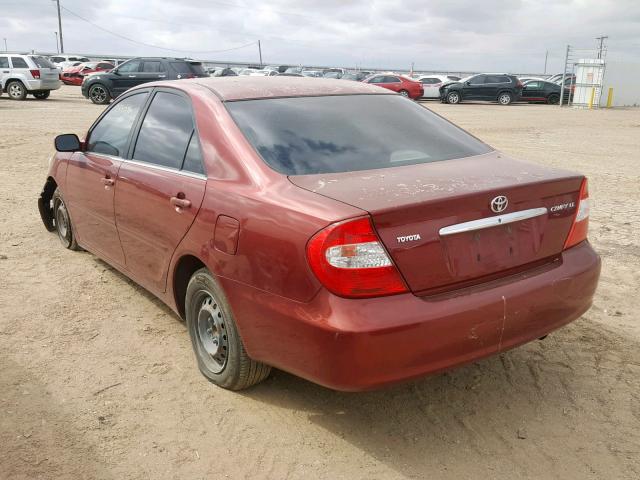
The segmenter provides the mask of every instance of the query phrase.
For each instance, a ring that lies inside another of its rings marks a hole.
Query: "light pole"
[[[59,47],[58,36],[58,32],[56,31],[53,33],[55,34],[56,42],[56,51],[59,55],[60,52]]]
[[[7,38],[3,38],[4,42],[5,52],[8,52],[7,42]]]
[[[59,36],[60,52],[58,53],[64,53],[63,35],[61,19],[60,1],[58,0],[51,0],[56,2],[57,6],[58,23],[59,29],[58,28]]]

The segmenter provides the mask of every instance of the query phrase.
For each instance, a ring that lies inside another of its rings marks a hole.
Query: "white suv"
[[[34,55],[0,54],[0,95],[4,92],[8,93],[10,98],[17,100],[24,100],[28,94],[32,94],[36,99],[44,99],[48,98],[51,90],[59,89],[61,85],[57,68],[45,57]]]

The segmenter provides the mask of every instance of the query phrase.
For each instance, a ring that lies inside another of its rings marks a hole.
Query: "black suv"
[[[507,105],[519,99],[522,92],[523,85],[516,76],[508,74],[478,74],[462,79],[457,82],[446,83],[439,88],[441,101],[452,104],[456,104],[464,100],[496,101],[503,105]]]
[[[96,104],[107,104],[130,88],[144,83],[161,80],[171,80],[187,78],[204,77],[208,76],[200,62],[186,59],[172,58],[145,57],[130,59],[109,72],[100,72],[86,76],[82,84],[82,94]]]

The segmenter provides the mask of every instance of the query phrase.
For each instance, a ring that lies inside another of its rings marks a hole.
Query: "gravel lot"
[[[14,102],[0,96],[0,327],[0,479],[98,479],[301,478],[352,479],[449,478],[640,479],[640,175],[640,110],[582,111],[539,105],[426,105],[507,153],[534,162],[576,169],[589,175],[592,207],[590,238],[604,260],[601,282],[594,307],[579,320],[545,339],[454,371],[382,391],[360,394],[336,393],[276,370],[264,384],[238,394],[215,388],[198,373],[184,324],[156,299],[89,253],[62,250],[57,238],[43,229],[35,204],[46,173],[55,134],[85,131],[102,109],[81,97],[78,87],[64,87],[45,101]]]

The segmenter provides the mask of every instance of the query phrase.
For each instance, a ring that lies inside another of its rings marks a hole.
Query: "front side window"
[[[304,97],[226,102],[225,106],[245,136],[265,162],[273,169],[285,175],[332,173],[385,168],[405,165],[426,163],[489,153],[491,148],[459,128],[421,106],[394,95],[346,95],[342,96]],[[352,112],[359,112],[355,118]]]
[[[115,104],[105,115],[93,129],[90,133],[87,149],[90,152],[120,157],[125,155],[125,150],[133,124],[147,97],[147,93],[139,93],[128,97]]]
[[[485,78],[487,78],[483,75],[477,75],[479,76],[472,77],[469,81],[470,84],[473,85],[480,85],[485,83]]]
[[[19,57],[11,57],[11,60],[13,68],[29,68],[27,63],[23,58]]]
[[[118,68],[118,72],[126,73],[133,72],[139,72],[140,70],[141,64],[142,62],[138,60],[129,60],[123,64]]]
[[[154,97],[144,119],[136,142],[133,159],[166,167],[180,169],[194,128],[190,105],[184,97],[176,94],[164,92],[158,92]]]

